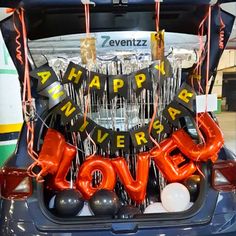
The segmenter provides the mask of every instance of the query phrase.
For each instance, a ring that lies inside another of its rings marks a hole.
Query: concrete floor
[[[226,146],[235,153],[236,153],[236,112],[223,112],[219,114],[217,114],[217,118],[219,122],[221,128],[223,132]]]

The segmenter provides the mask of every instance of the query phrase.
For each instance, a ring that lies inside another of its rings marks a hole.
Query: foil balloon
[[[66,144],[65,147],[63,154],[63,156],[58,169],[55,175],[52,176],[48,183],[48,188],[50,188],[54,190],[62,190],[70,188],[70,182],[66,180],[66,177],[70,168],[72,161],[74,158],[76,154],[76,150],[77,151],[75,147],[69,144]]]
[[[38,160],[35,164],[34,162],[34,167],[38,167],[40,169],[39,176],[45,176],[48,174],[52,174],[52,175],[56,174],[60,164],[64,151],[66,144],[65,140],[62,134],[57,131],[50,128],[49,128],[45,136],[43,145],[41,150],[39,154]]]
[[[112,160],[112,164],[120,180],[123,184],[125,188],[131,199],[139,203],[141,203],[145,198],[148,179],[149,169],[150,158],[149,157],[149,153],[145,152],[141,153],[140,152],[137,156],[136,178],[135,180],[134,180],[130,172],[127,164],[124,158],[120,157]]]
[[[111,163],[111,160],[103,158],[100,156],[94,156],[92,157],[88,157],[86,161],[81,165],[79,172],[78,177],[76,181],[76,186],[80,191],[83,195],[86,200],[90,199],[97,190],[102,189],[113,190],[115,186],[116,180],[116,174],[113,167]],[[102,179],[98,187],[93,187],[92,183],[93,179],[93,173],[96,171],[100,171],[102,175]]]
[[[170,182],[177,182],[185,179],[196,171],[196,167],[194,163],[191,161],[185,164],[186,160],[182,154],[180,153],[173,155],[171,153],[178,148],[178,147],[172,138],[167,138],[161,142],[159,147],[155,147],[150,151],[150,155],[153,159],[157,167],[161,172],[166,179]]]
[[[186,132],[182,129],[178,130],[172,134],[172,137],[175,141],[182,153],[187,156],[191,159],[195,161],[205,161],[205,162],[210,159],[213,161],[216,161],[216,155],[219,151],[223,145],[224,142],[223,135],[219,127],[216,123],[210,116],[208,113],[202,113],[198,114],[198,122],[200,130],[201,131],[204,138],[205,138],[204,143],[198,144],[196,144]]]

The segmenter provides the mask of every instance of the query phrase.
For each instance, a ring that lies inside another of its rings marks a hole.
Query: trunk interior
[[[133,72],[150,66],[152,63],[150,51],[150,36],[151,32],[139,32],[108,32],[92,34],[97,40],[97,60],[90,70],[96,72],[110,75],[125,74],[129,74]],[[116,99],[110,102],[106,97],[101,101],[95,95],[91,95],[91,101],[89,109],[88,117],[94,121],[99,125],[111,129],[120,130],[124,131],[136,126],[147,124],[152,117],[154,98],[155,95],[148,91],[145,95],[143,92],[141,99],[135,99],[125,102],[121,99]],[[195,214],[202,205],[207,191],[207,179],[203,178],[198,175],[201,179],[196,193],[191,198],[191,203],[184,212],[168,212],[162,209],[158,214],[143,214],[146,208],[151,204],[161,201],[161,192],[167,183],[152,160],[149,169],[149,178],[147,186],[147,194],[144,202],[140,204],[135,203],[128,195],[119,179],[115,187],[115,191],[120,200],[120,205],[130,205],[139,209],[138,213],[132,217],[131,221],[138,221],[142,219],[165,220],[183,219],[188,218]],[[165,40],[165,54],[167,55],[173,69],[173,77],[166,79],[159,89],[160,93],[160,99],[158,103],[158,114],[161,118],[163,110],[174,97],[180,86],[182,74],[190,68],[197,60],[198,37],[193,35],[170,33],[166,33]],[[80,53],[80,38],[84,38],[83,34],[76,34],[29,41],[29,47],[31,54],[31,64],[32,68],[41,66],[47,64],[53,68],[60,80],[61,80],[70,61],[85,67],[87,67],[81,62]],[[69,124],[64,129],[59,116],[47,111],[45,117],[40,124],[37,143],[37,152],[41,149],[44,137],[48,126],[55,128],[64,134],[68,142],[76,142],[78,149],[78,153],[72,164],[66,179],[71,182],[75,182],[79,171],[79,166],[85,161],[85,157],[91,155],[94,151],[93,144],[90,139],[82,140],[78,137],[76,141],[67,130],[69,130]],[[39,188],[41,193],[40,197],[42,210],[51,218],[59,222],[70,222],[85,223],[89,220],[88,222],[123,221],[116,216],[114,217],[104,216],[94,216],[86,202],[86,210],[75,217],[59,217],[55,209],[55,191],[48,189],[47,182],[47,178],[44,185]],[[129,156],[121,151],[117,154],[125,156],[128,163],[130,173],[135,179],[136,171],[135,167],[137,162],[135,147],[131,144],[129,150]],[[84,114],[85,111],[85,102],[83,98],[83,90],[76,92],[73,86],[65,84],[68,95],[78,102]],[[186,117],[181,122],[182,127],[197,141],[198,138],[196,128],[193,122]],[[97,170],[93,175],[93,187],[98,187],[102,179],[102,174]],[[97,153],[104,156],[104,150],[98,147]],[[137,42],[144,42],[145,44],[140,46]],[[205,166],[205,175],[209,171]],[[126,44],[120,45],[121,41],[126,42]],[[158,142],[164,137],[159,136]],[[174,150],[173,156],[179,151]],[[144,147],[143,151],[149,150]]]

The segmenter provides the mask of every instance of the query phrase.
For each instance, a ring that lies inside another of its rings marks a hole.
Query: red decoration
[[[180,163],[181,164],[186,160],[181,153],[176,154],[171,156],[171,152],[178,148],[178,147],[174,141],[173,138],[169,138],[167,139],[166,139],[160,143],[160,147],[155,147],[150,151],[150,155],[153,159],[154,160],[157,167],[162,173],[165,178],[170,182],[177,182],[185,179],[196,171],[196,168],[195,164],[191,161],[179,167]]]
[[[78,177],[76,181],[76,186],[82,194],[85,199],[90,199],[95,192],[100,189],[102,189],[113,190],[115,186],[116,180],[116,174],[113,167],[110,159],[106,159],[101,157],[102,156],[91,156],[93,157],[88,157],[88,158],[81,166],[79,172]],[[95,171],[100,171],[102,175],[102,180],[99,186],[95,187],[92,186],[92,182],[93,176],[92,176]]]
[[[217,160],[217,153],[223,145],[223,136],[218,126],[208,113],[198,114],[198,121],[200,129],[206,142],[202,144],[196,144],[188,134],[182,129],[175,131],[170,138],[163,140],[158,147],[154,147],[150,152],[139,153],[137,156],[136,179],[132,177],[125,159],[121,157],[112,160],[98,156],[91,156],[81,165],[75,186],[83,195],[85,199],[90,199],[97,190],[102,189],[113,190],[116,182],[116,173],[124,186],[131,199],[140,204],[145,199],[146,189],[149,171],[150,157],[154,160],[156,165],[169,182],[176,182],[181,181],[192,175],[196,170],[196,166],[192,161],[206,161],[210,158],[213,162]],[[48,174],[52,176],[48,186],[55,190],[61,190],[69,188],[70,184],[66,179],[71,163],[76,154],[76,148],[66,143],[62,134],[52,129],[48,129],[38,160],[35,164],[41,168],[39,175],[44,176]],[[101,183],[97,186],[93,186],[93,175],[95,171],[100,171],[102,175]],[[186,157],[192,160],[186,161]]]
[[[133,200],[137,202],[137,203],[141,203],[145,198],[148,179],[149,169],[150,158],[149,157],[149,153],[145,152],[144,152],[137,155],[137,156],[136,179],[134,180],[130,172],[127,164],[124,158],[120,157],[112,160],[112,164],[120,180],[124,185],[125,189],[131,198]]]
[[[211,161],[216,161],[216,155],[223,145],[224,141],[223,139],[223,135],[219,127],[213,119],[212,119],[208,113],[202,113],[198,115],[198,119],[199,127],[205,139],[205,143],[197,144],[193,141],[191,137],[182,129],[178,130],[172,134],[172,136],[182,153],[188,157],[189,158],[195,161],[205,161],[205,162],[209,159],[213,160]]]
[[[39,154],[37,166],[39,166],[41,169],[39,176],[45,176],[48,174],[56,175],[57,171],[62,158],[66,143],[64,138],[62,134],[55,130],[49,128],[45,136],[43,145],[40,153]]]
[[[76,154],[76,150],[77,151],[75,147],[69,144],[66,144],[63,154],[63,156],[60,164],[56,174],[51,178],[48,184],[48,187],[53,189],[54,190],[59,190],[69,189],[70,187],[70,182],[66,180],[66,177],[67,175],[72,162]]]

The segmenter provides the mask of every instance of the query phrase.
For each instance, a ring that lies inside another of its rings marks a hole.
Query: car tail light
[[[229,161],[222,161],[218,162],[213,165],[212,180],[212,187],[219,191],[235,191],[236,189],[236,161],[231,161],[233,160]]]
[[[24,199],[28,197],[32,194],[32,181],[31,177],[27,175],[27,170],[22,169],[4,168],[1,171],[0,175],[1,185],[1,196],[2,198],[11,199]]]

